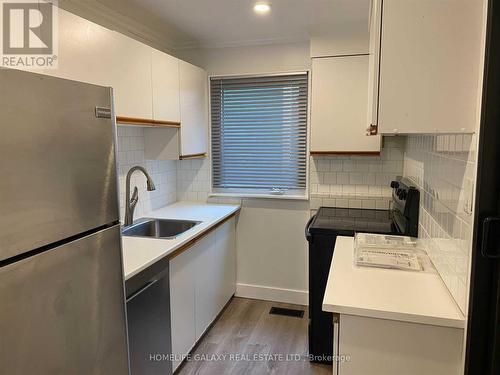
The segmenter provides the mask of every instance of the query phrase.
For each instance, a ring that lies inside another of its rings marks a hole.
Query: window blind
[[[308,77],[306,73],[288,75],[235,78],[211,78],[210,84],[211,96],[212,179],[213,190],[221,192],[229,190],[233,192],[254,190],[261,193],[287,194],[294,190],[305,190],[306,184],[308,93]]]

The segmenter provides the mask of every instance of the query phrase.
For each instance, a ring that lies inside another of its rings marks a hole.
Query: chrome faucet
[[[151,191],[155,190],[155,186],[151,177],[146,170],[146,169],[140,166],[133,166],[128,172],[126,178],[126,192],[125,203],[126,205],[125,210],[124,227],[129,226],[133,224],[133,217],[135,208],[138,201],[138,188],[134,186],[134,191],[130,199],[130,182],[131,176],[135,170],[139,170],[146,176],[147,182],[147,190]]]

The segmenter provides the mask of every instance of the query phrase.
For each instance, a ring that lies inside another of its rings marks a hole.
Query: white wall
[[[260,73],[268,73],[310,69],[311,64],[310,57],[309,43],[289,43],[291,44],[254,46],[224,48],[202,49],[178,51],[178,57],[206,69],[209,75],[253,74]]]
[[[344,55],[367,54],[369,53],[369,36],[368,27],[365,29],[359,29],[351,33],[342,32],[330,33],[319,33],[311,37],[310,46],[310,57],[316,57],[335,56]]]
[[[308,267],[307,244],[304,234],[304,229],[309,217],[309,201],[292,201],[264,199],[245,199],[242,203],[243,208],[240,214],[237,229],[237,294],[253,298],[261,298],[280,301],[286,301],[303,304],[307,304]]]

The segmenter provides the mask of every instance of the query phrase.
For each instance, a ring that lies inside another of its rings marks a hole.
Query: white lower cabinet
[[[217,295],[217,299],[216,303],[218,312],[222,309],[230,298],[236,293],[236,253],[235,249],[236,243],[236,236],[235,219],[233,218],[219,227],[216,232],[216,252],[215,256],[216,262],[216,270],[214,284],[216,287]]]
[[[337,330],[334,329],[334,355],[339,355],[339,361],[334,363],[333,374],[344,375],[399,375],[403,374],[408,375],[436,374],[443,375],[460,375],[462,359],[463,329],[425,324],[421,324],[359,316],[340,314],[340,322]]]
[[[233,217],[203,237],[192,246],[170,260],[170,298],[171,320],[172,352],[176,357],[173,363],[174,371],[180,364],[181,356],[187,355],[214,320],[235,292],[236,284],[235,217]]]
[[[193,250],[196,252],[194,261],[195,277],[195,323],[196,341],[200,338],[217,315],[217,287],[214,283],[218,267],[215,255],[216,253],[216,233],[213,231],[203,238],[196,246]]]

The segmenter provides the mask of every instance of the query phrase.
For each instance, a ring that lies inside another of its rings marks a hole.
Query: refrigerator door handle
[[[340,353],[339,344],[340,322],[340,315],[338,314],[333,314],[333,356],[332,360],[333,370],[333,375],[338,375],[339,373],[339,365]]]
[[[481,247],[481,253],[483,257],[487,258],[496,259],[500,259],[500,242],[497,238],[500,231],[500,217],[487,217],[483,222],[482,242]]]

